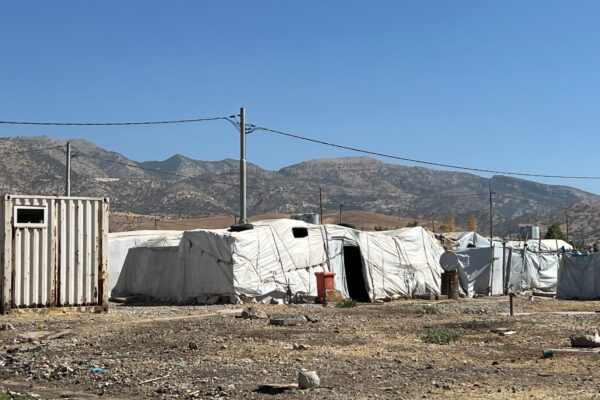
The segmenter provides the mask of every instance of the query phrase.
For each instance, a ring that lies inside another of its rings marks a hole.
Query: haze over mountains
[[[305,161],[273,172],[248,163],[248,215],[271,212],[292,213],[319,210],[319,187],[323,192],[323,206],[326,211],[338,210],[341,203],[345,210],[362,210],[429,220],[446,220],[451,212],[455,213],[458,226],[466,226],[466,219],[472,215],[476,217],[483,232],[489,232],[489,179],[468,173],[443,171],[385,163],[371,158],[350,157]],[[171,214],[194,217],[219,214],[237,215],[239,200],[239,164],[237,160],[207,161],[194,160],[181,155],[175,155],[163,161],[135,162],[118,153],[107,151],[86,140],[72,140],[72,195],[111,197],[111,209],[145,214]],[[597,216],[600,209],[600,196],[566,186],[549,185],[503,176],[494,176],[491,180],[494,193],[493,200],[494,230],[498,234],[516,231],[518,224],[561,222],[565,229],[565,209],[569,208],[572,233],[582,231],[586,240],[600,237],[600,220]],[[26,150],[60,146],[65,143],[46,136],[34,137],[12,137],[0,139],[0,191],[7,193],[62,195],[64,191],[65,151],[57,148],[37,151]]]

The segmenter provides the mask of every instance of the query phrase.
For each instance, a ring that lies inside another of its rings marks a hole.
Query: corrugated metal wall
[[[3,297],[3,305],[12,308],[67,306],[107,305],[107,265],[108,199],[20,196],[5,196],[3,204],[4,228],[4,249],[2,258],[4,262]],[[16,223],[14,215],[15,206],[41,206],[47,209],[45,227],[31,227]],[[10,291],[5,289],[9,283]],[[10,301],[5,297],[10,295]]]

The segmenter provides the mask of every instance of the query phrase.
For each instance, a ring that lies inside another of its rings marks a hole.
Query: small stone
[[[319,322],[319,318],[316,317],[311,315],[304,315],[304,316],[307,321],[308,322],[312,323],[316,323]]]
[[[572,347],[600,347],[600,336],[597,330],[593,331],[584,333],[573,334],[575,335],[570,336],[571,344]]]
[[[14,331],[15,329],[13,325],[9,323],[4,323],[0,324],[0,331],[6,331],[11,330],[9,331]]]
[[[190,348],[188,349],[194,350],[198,350],[198,344],[194,342],[190,342],[188,346]]]
[[[298,385],[300,389],[308,389],[318,387],[320,383],[320,379],[315,371],[301,371],[298,375]]]
[[[266,319],[269,317],[268,316],[265,312],[254,307],[249,307],[245,309],[244,309],[241,314],[241,318],[248,319]]]
[[[221,346],[221,350],[227,350],[228,348],[228,346],[224,344]]]

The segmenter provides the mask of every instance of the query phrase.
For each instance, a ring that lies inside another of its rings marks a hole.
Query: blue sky
[[[150,120],[229,115],[246,106],[248,122],[312,137],[406,157],[490,169],[566,175],[598,175],[600,80],[600,2],[594,1],[300,1],[19,1],[0,3],[0,120],[71,121]],[[0,126],[0,136],[45,134],[59,138],[81,137],[137,160],[165,159],[176,152],[205,161],[239,157],[239,135],[225,121],[181,126],[87,128]],[[248,160],[271,170],[308,159],[357,154],[256,132],[248,137]],[[539,181],[574,186],[600,194],[600,181],[571,181],[544,179]]]

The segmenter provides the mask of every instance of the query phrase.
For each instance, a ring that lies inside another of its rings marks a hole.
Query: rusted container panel
[[[8,195],[3,198],[1,217],[4,223],[4,230],[0,233],[3,244],[1,258],[4,267],[0,269],[2,288],[2,312],[17,308],[78,306],[96,306],[106,309],[108,303],[106,286],[107,273],[108,199],[67,197],[21,196]]]

